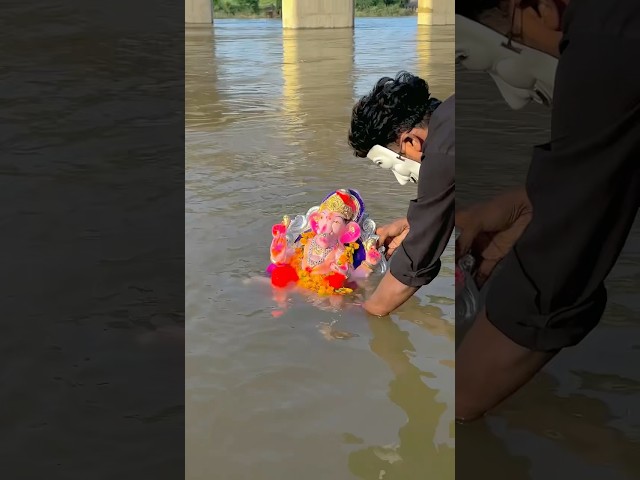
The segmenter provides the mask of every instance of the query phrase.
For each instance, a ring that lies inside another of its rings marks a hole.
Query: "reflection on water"
[[[451,471],[454,460],[453,437],[450,406],[443,402],[438,390],[429,385],[431,379],[437,384],[437,377],[450,375],[450,365],[440,363],[439,372],[423,371],[411,362],[411,357],[417,353],[407,333],[403,332],[396,324],[385,319],[373,319],[368,322],[373,335],[370,344],[371,350],[386,362],[395,377],[389,382],[389,398],[407,414],[407,423],[399,430],[397,443],[384,446],[370,446],[353,452],[349,457],[350,470],[360,478],[375,478],[383,473],[383,478],[413,478],[418,472],[444,472]],[[425,448],[425,444],[431,444],[429,448]],[[453,478],[452,474],[446,478]]]
[[[387,19],[357,19],[355,30],[282,31],[278,20],[221,20],[211,29],[189,29],[186,36],[186,381],[186,466],[188,479],[385,479],[453,479],[454,450],[453,407],[453,245],[444,252],[442,274],[389,319],[371,319],[362,313],[357,296],[340,305],[319,305],[299,294],[275,292],[260,278],[268,261],[271,226],[285,213],[303,213],[333,189],[350,186],[359,190],[373,219],[382,224],[405,214],[408,202],[415,194],[415,186],[399,186],[392,175],[351,154],[346,141],[352,103],[380,78],[406,68],[428,79],[434,95],[443,99],[454,91],[453,27],[418,28],[414,17]],[[375,278],[366,287],[373,289]]]
[[[639,310],[637,294],[640,288],[640,250],[638,242],[640,230],[636,222],[620,259],[608,279],[609,303],[601,324],[578,346],[564,351],[533,381],[480,423],[457,427],[457,478],[477,480],[503,478],[512,480],[529,479],[573,478],[607,480],[640,478],[640,387]],[[531,105],[518,112],[508,109],[489,76],[456,69],[457,125],[456,193],[458,203],[463,204],[486,198],[506,187],[522,183],[526,175],[532,145],[548,141],[549,111],[541,105]]]

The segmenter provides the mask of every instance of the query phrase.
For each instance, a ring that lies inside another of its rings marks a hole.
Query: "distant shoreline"
[[[355,10],[355,17],[361,18],[382,17],[401,17],[416,16],[417,12],[409,9],[383,8],[379,9]],[[217,19],[280,19],[281,15],[276,15],[270,16],[267,12],[251,13],[244,13],[240,12],[232,14],[227,12],[214,10],[214,20]]]

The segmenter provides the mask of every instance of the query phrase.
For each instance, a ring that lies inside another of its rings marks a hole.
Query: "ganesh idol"
[[[284,216],[282,222],[273,226],[270,253],[271,264],[267,269],[267,273],[271,275],[271,283],[278,288],[293,284],[316,292],[321,295],[343,295],[352,292],[358,280],[364,279],[376,271],[383,271],[386,267],[383,257],[384,248],[377,249],[376,224],[365,211],[365,204],[357,191],[352,189],[340,189],[327,195],[320,205],[310,208],[306,215],[297,215],[292,221],[288,214]]]

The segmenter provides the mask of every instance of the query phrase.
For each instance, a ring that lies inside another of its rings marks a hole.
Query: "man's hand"
[[[501,195],[481,204],[456,212],[455,225],[462,231],[456,243],[456,259],[470,252],[479,260],[476,278],[477,286],[482,286],[490,275],[495,267],[510,250],[526,228],[531,219],[532,209],[525,190],[521,188]]]
[[[379,227],[376,231],[376,233],[379,237],[378,247],[384,245],[386,249],[385,255],[388,260],[395,250],[402,242],[408,233],[409,231],[409,224],[406,218],[401,218],[389,224]]]

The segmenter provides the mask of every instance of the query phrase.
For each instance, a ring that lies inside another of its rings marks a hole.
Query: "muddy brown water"
[[[417,27],[415,17],[401,18],[357,19],[355,30],[283,31],[278,20],[216,20],[214,29],[190,28],[186,36],[186,191],[185,196],[186,274],[186,471],[188,480],[373,479],[454,479],[454,399],[453,245],[444,253],[442,274],[389,319],[371,319],[349,298],[344,305],[317,304],[299,295],[275,296],[270,286],[256,280],[267,266],[271,227],[286,213],[303,213],[334,188],[351,187],[359,190],[373,219],[381,224],[404,215],[416,186],[400,186],[391,174],[351,154],[346,142],[350,111],[356,98],[366,92],[380,76],[406,69],[427,78],[436,97],[444,98],[454,91],[454,27]]]

